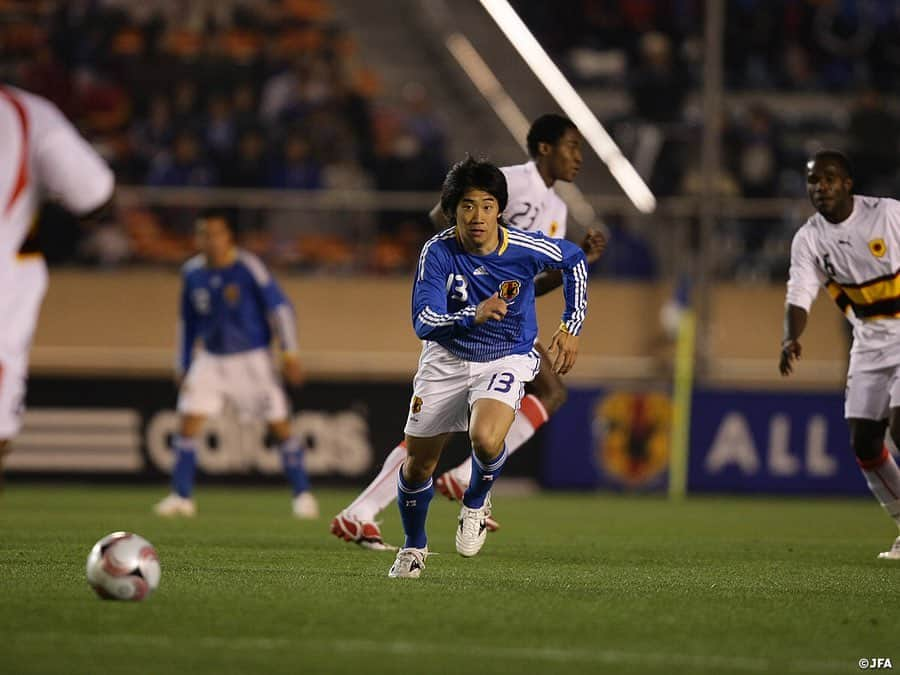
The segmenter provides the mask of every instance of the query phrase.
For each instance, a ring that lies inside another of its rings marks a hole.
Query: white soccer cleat
[[[425,560],[428,555],[428,550],[426,546],[425,548],[403,548],[398,551],[396,558],[387,575],[392,578],[418,578],[425,566]]]
[[[159,502],[154,507],[154,511],[157,515],[165,517],[194,517],[196,514],[196,507],[194,501],[190,498],[183,497],[173,493],[169,495]]]
[[[319,516],[319,507],[317,501],[313,495],[307,491],[299,494],[293,498],[292,505],[293,516],[300,519],[308,520],[317,519]]]
[[[491,510],[490,495],[488,495],[483,506],[479,508],[470,508],[462,504],[459,516],[455,539],[456,549],[459,554],[465,557],[475,556],[481,549],[484,544],[488,530],[486,522],[490,515]]]
[[[878,559],[900,560],[900,536],[898,536],[889,550],[878,554]]]
[[[447,471],[436,479],[434,483],[436,489],[444,496],[453,501],[461,502],[468,484],[460,480],[456,473],[452,469]],[[500,524],[488,514],[485,521],[488,532],[494,532],[500,529]]]

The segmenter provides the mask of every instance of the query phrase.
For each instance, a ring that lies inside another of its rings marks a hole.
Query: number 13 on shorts
[[[501,393],[505,393],[509,392],[515,380],[514,374],[510,372],[494,373],[486,389],[500,392]]]

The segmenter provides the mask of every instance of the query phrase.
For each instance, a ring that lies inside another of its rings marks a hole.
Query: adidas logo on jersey
[[[473,271],[473,275],[475,276],[484,275],[488,275],[489,273],[485,268],[484,266],[479,266]]]

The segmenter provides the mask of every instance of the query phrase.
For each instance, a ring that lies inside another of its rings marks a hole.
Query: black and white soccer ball
[[[86,570],[88,582],[100,597],[106,599],[139,601],[145,598],[158,587],[161,574],[161,569],[156,550],[150,542],[136,534],[124,532],[114,532],[99,540],[93,547],[87,559]]]

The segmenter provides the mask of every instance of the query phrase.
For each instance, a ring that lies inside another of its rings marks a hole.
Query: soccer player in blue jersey
[[[559,329],[552,337],[549,352],[554,370],[562,375],[572,368],[577,354],[579,335],[586,313],[587,268],[584,252],[573,243],[505,228],[500,217],[508,198],[506,178],[492,163],[468,159],[453,166],[444,182],[440,205],[452,226],[427,242],[420,255],[412,298],[412,316],[415,332],[424,341],[405,430],[408,455],[398,476],[398,502],[406,540],[389,572],[389,577],[418,578],[428,553],[425,525],[428,507],[435,491],[432,476],[446,442],[453,433],[468,430],[472,446],[472,474],[462,500],[455,541],[457,551],[466,558],[476,555],[484,544],[490,507],[489,493],[506,460],[505,438],[524,393],[524,384],[532,380],[540,367],[540,356],[534,347],[537,336],[534,277],[546,269],[562,271],[566,306]]]
[[[300,384],[303,375],[298,356],[294,313],[291,304],[265,266],[257,257],[237,247],[229,219],[224,212],[209,211],[197,220],[197,241],[202,252],[184,264],[177,376],[180,386],[178,410],[180,414],[179,431],[174,440],[175,462],[171,494],[155,506],[156,513],[165,516],[193,516],[197,511],[192,497],[196,460],[196,439],[208,416],[219,414],[227,400],[231,401],[242,415],[262,416],[279,443],[284,469],[293,490],[293,513],[298,519],[318,518],[318,504],[309,491],[309,481],[303,466],[303,445],[291,431],[289,405],[282,386],[278,381],[270,349],[273,328],[280,341],[285,379],[292,385]],[[194,355],[198,339],[203,347]]]
[[[557,182],[572,182],[579,173],[582,162],[581,135],[572,121],[558,114],[545,114],[535,120],[527,134],[527,146],[532,159],[523,164],[499,168],[507,180],[508,201],[503,213],[504,224],[510,228],[542,233],[551,238],[565,238],[567,230],[567,207],[554,189]],[[372,550],[394,549],[384,542],[375,516],[397,498],[395,477],[407,454],[405,441],[401,440],[386,457],[378,474],[360,494],[330,522],[330,531],[337,537]],[[521,448],[564,403],[567,395],[564,382],[550,367],[544,346],[539,342],[534,345],[542,357],[541,369],[529,384],[506,439],[507,451],[510,456]],[[435,488],[450,499],[460,502],[471,477],[471,459],[462,462],[435,479]],[[589,230],[581,243],[589,265],[599,259],[606,247],[606,239],[600,232]],[[539,296],[562,286],[562,274],[556,269],[541,273],[535,280],[535,294]],[[437,230],[443,230],[449,225],[439,202],[429,214]],[[489,533],[500,527],[493,515],[486,520]]]

